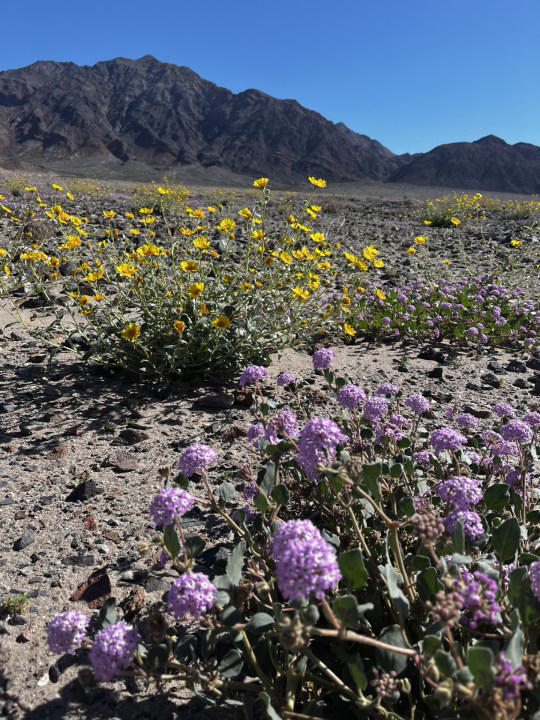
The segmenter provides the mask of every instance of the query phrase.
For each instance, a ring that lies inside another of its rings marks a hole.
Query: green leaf
[[[228,559],[226,569],[226,574],[233,586],[238,586],[241,579],[244,560],[244,555],[246,547],[246,543],[243,539],[235,546]]]
[[[206,543],[200,536],[196,535],[192,535],[185,538],[185,547],[186,553],[189,558],[195,558],[199,556],[204,550]]]
[[[263,634],[274,626],[275,622],[274,617],[267,613],[263,612],[260,612],[255,614],[247,625],[248,630],[257,634]]]
[[[494,656],[490,648],[478,645],[469,647],[467,654],[467,664],[479,688],[485,691],[490,691],[494,678],[494,670],[493,666]]]
[[[495,551],[501,563],[508,563],[513,560],[519,547],[520,537],[520,527],[517,518],[509,518],[504,521],[496,528],[492,531],[492,540]]]
[[[358,605],[355,596],[351,595],[337,597],[335,600],[332,607],[334,613],[338,619],[346,626],[353,629],[359,627],[361,620],[361,615],[358,611]]]
[[[436,651],[441,647],[441,640],[438,636],[434,635],[426,635],[424,638],[422,648],[422,654],[429,657],[433,656]]]
[[[177,558],[180,550],[180,543],[177,532],[175,526],[171,524],[172,525],[166,525],[163,529],[163,534],[165,546],[173,558]]]
[[[368,683],[366,675],[363,668],[363,664],[361,659],[358,655],[356,662],[351,662],[347,663],[347,667],[356,685],[359,690],[364,691],[367,687]]]
[[[532,592],[528,576],[528,571],[526,567],[519,566],[510,573],[510,579],[508,591],[508,598],[511,604],[518,609],[523,622],[528,625],[534,624],[540,620],[540,604]]]
[[[444,677],[451,677],[456,669],[456,664],[451,654],[441,649],[435,651],[434,657],[435,663],[438,669]]]
[[[276,481],[277,469],[276,465],[273,461],[269,461],[265,467],[264,475],[260,484],[261,490],[265,492],[269,496],[276,485]]]
[[[287,506],[289,499],[289,491],[285,484],[277,484],[273,489],[271,493],[272,498],[278,505]]]
[[[99,613],[99,622],[102,628],[104,628],[117,622],[117,613],[116,598],[108,598],[105,602]]]
[[[414,569],[419,571],[431,566],[431,560],[429,557],[422,555],[417,555],[412,558],[412,565]]]
[[[352,590],[356,590],[362,588],[366,583],[369,577],[369,574],[365,566],[361,549],[357,548],[343,552],[339,556],[338,561],[342,574],[349,583]]]
[[[376,462],[378,463],[364,465],[362,473],[364,483],[369,493],[377,502],[381,501],[382,497],[378,480],[382,471],[382,462]]]
[[[403,472],[403,465],[400,463],[394,463],[390,468],[390,476],[395,479],[398,479],[402,476]]]
[[[524,634],[518,625],[514,631],[503,652],[512,663],[513,670],[522,664],[523,659],[524,643],[525,639]]]
[[[421,599],[425,602],[433,599],[436,593],[444,588],[443,583],[439,580],[437,572],[434,567],[427,567],[418,574],[416,581],[416,586]]]
[[[270,696],[265,692],[261,692],[259,697],[265,707],[267,717],[271,720],[282,720],[282,718],[276,711],[272,706]]]
[[[465,554],[465,538],[463,526],[461,520],[458,520],[454,531],[452,534],[452,546],[454,553]]]
[[[225,481],[220,485],[219,490],[219,496],[223,503],[230,502],[234,501],[236,497],[236,491],[235,487],[231,482]]]
[[[375,656],[377,665],[383,668],[384,671],[389,672],[395,671],[399,676],[405,669],[409,658],[405,655],[376,647],[375,652]],[[377,640],[397,647],[406,648],[407,646],[404,641],[399,625],[393,625],[383,629]]]
[[[414,503],[413,498],[409,496],[409,497],[402,498],[398,504],[398,517],[411,517],[415,514],[416,510]]]
[[[224,677],[232,678],[240,674],[244,663],[243,656],[240,650],[234,648],[225,655],[218,666],[218,672]]]
[[[484,503],[486,504],[487,508],[496,512],[502,510],[509,505],[510,499],[509,486],[504,483],[497,483],[487,488],[484,495]]]
[[[259,492],[254,499],[254,504],[258,511],[264,514],[270,506],[267,496],[264,492]]]
[[[400,588],[400,585],[404,582],[401,575],[389,562],[387,565],[378,567],[385,580],[388,588],[389,595],[395,607],[404,620],[408,617],[409,611],[409,602],[407,598]]]

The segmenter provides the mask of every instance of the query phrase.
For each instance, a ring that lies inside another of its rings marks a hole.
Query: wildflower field
[[[540,203],[456,192],[427,201],[369,199],[333,192],[323,178],[310,177],[298,192],[274,191],[268,178],[254,179],[246,189],[191,189],[170,183],[114,187],[89,181],[39,181],[13,177],[0,183],[0,524],[4,548],[0,555],[0,709],[8,717],[54,718],[113,717],[264,718],[528,718],[540,718],[540,518],[538,453],[540,449]]]

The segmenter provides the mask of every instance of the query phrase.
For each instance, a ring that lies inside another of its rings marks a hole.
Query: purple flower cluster
[[[294,375],[288,372],[283,372],[278,376],[277,381],[277,386],[285,386],[292,385],[297,381]]]
[[[167,595],[167,611],[172,614],[179,620],[183,619],[187,614],[196,619],[198,619],[212,608],[216,601],[217,595],[217,591],[215,587],[203,573],[185,573],[174,581]]]
[[[136,629],[121,621],[103,628],[97,634],[89,654],[90,661],[97,679],[109,682],[123,670],[128,667],[137,648],[138,642],[138,634]]]
[[[431,460],[430,452],[426,448],[426,450],[417,451],[413,456],[414,462],[421,466],[425,468],[429,467]]]
[[[419,415],[423,414],[429,410],[429,400],[420,393],[416,393],[410,395],[405,398],[404,402],[407,407],[412,410],[415,414]]]
[[[499,653],[495,661],[495,669],[496,673],[495,680],[495,685],[502,690],[503,700],[514,702],[519,699],[522,690],[531,688],[525,669],[521,665],[513,669],[512,663],[503,653]]]
[[[533,428],[540,427],[540,413],[535,411],[531,411],[523,417],[523,421],[525,422]]]
[[[391,383],[382,383],[377,389],[375,394],[378,396],[384,396],[388,395],[392,396],[397,394],[399,391],[398,387]]]
[[[195,443],[184,450],[178,462],[178,468],[185,477],[190,477],[195,473],[207,469],[212,463],[216,461],[218,456],[215,450],[208,446],[199,443]]]
[[[442,427],[433,432],[430,439],[431,444],[436,453],[440,453],[446,450],[451,451],[455,451],[461,448],[467,442],[467,438],[455,430],[449,427]]]
[[[321,348],[314,353],[312,357],[313,364],[314,370],[324,370],[328,369],[333,359],[334,355],[333,351],[329,348]]]
[[[454,510],[460,511],[472,509],[471,507],[481,501],[483,494],[479,481],[467,476],[453,476],[438,484],[436,488],[436,492],[442,500],[451,504]]]
[[[458,521],[462,521],[465,537],[470,540],[474,541],[481,537],[485,531],[480,517],[476,512],[469,510],[456,510],[448,514],[444,519],[445,528],[447,533],[451,534],[455,531]]]
[[[323,539],[318,529],[308,520],[293,520],[281,524],[275,533],[272,545],[272,555],[275,563],[278,587],[283,597],[291,601],[312,598],[322,599],[326,591],[335,588],[341,577],[335,553],[331,545]]]
[[[248,430],[247,434],[247,438],[249,442],[254,443],[258,440],[258,438],[264,435],[265,429],[262,423],[258,422],[251,425]]]
[[[316,480],[318,476],[318,466],[327,464],[335,459],[337,445],[347,442],[348,438],[341,430],[337,424],[328,418],[315,418],[309,420],[301,432],[298,444],[299,451],[297,455],[297,463],[311,480]]]
[[[388,400],[384,397],[375,396],[367,398],[364,404],[363,413],[362,418],[375,423],[388,411]]]
[[[266,370],[264,367],[255,365],[248,365],[244,370],[239,380],[240,387],[243,387],[247,385],[252,385],[259,381],[266,376]]]
[[[288,438],[295,437],[298,433],[298,426],[296,414],[290,410],[281,410],[269,421],[265,433],[265,437],[271,444],[275,444],[279,441],[279,436]]]
[[[66,653],[73,654],[76,649],[80,647],[85,636],[90,619],[80,611],[76,610],[69,610],[55,616],[50,623],[48,627],[47,634],[48,644],[51,651],[58,654]]]
[[[519,456],[519,449],[517,443],[502,440],[492,445],[490,450],[493,457],[508,456]]]
[[[164,526],[173,524],[176,518],[180,517],[190,510],[196,499],[181,488],[172,487],[168,487],[161,490],[159,494],[155,496],[151,503],[149,512],[152,520],[156,526]]]
[[[509,403],[502,401],[492,406],[493,412],[497,415],[502,418],[506,417],[511,418],[515,417],[516,413],[513,407]]]
[[[530,426],[526,423],[516,419],[512,419],[500,428],[500,432],[504,440],[510,442],[514,442],[522,444],[527,444],[531,442],[533,438],[533,432]]]
[[[534,561],[529,567],[528,576],[532,591],[537,600],[540,602],[540,561]]]
[[[338,402],[343,408],[353,409],[366,401],[366,395],[364,391],[361,387],[350,383],[348,383],[339,390],[337,397]]]
[[[498,589],[496,581],[479,571],[472,572],[462,568],[460,577],[455,579],[454,588],[461,594],[463,601],[461,623],[473,630],[484,624],[497,625],[500,619],[500,607],[496,599]]]
[[[469,413],[462,413],[455,418],[456,424],[460,427],[464,429],[475,430],[478,428],[478,419],[473,415]]]

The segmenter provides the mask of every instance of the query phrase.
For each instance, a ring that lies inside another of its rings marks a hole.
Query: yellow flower
[[[247,220],[251,219],[253,216],[253,212],[252,214],[251,210],[246,207],[238,211],[238,214],[242,217]]]
[[[310,294],[307,290],[299,286],[296,286],[292,291],[292,293],[294,297],[302,302],[309,298]]]
[[[182,321],[178,320],[174,322],[174,328],[180,335],[185,330],[186,326],[186,324]]]
[[[258,189],[264,189],[268,183],[270,178],[266,178],[262,177],[253,182],[253,187],[257,188]]]
[[[449,259],[444,259],[441,261],[445,264],[451,264],[451,260]]]
[[[423,221],[424,225],[429,226],[432,224],[432,221],[426,219]]]
[[[52,188],[55,190],[59,191],[63,191],[63,187],[57,184],[52,184]]]
[[[93,300],[98,302],[104,299],[105,297],[105,295],[103,294],[97,293],[93,295]]]
[[[316,187],[323,188],[325,188],[327,184],[325,179],[317,179],[314,177],[309,176],[308,179],[311,184]]]
[[[212,324],[217,328],[222,329],[226,329],[230,327],[231,323],[230,319],[225,315],[222,314],[212,319]]]
[[[111,210],[107,211],[103,211],[103,216],[108,219],[114,218],[116,216],[116,212],[114,210]]]
[[[124,328],[121,332],[121,336],[125,339],[130,341],[130,342],[134,343],[139,336],[141,331],[140,327],[135,323],[127,323]]]
[[[101,265],[100,265],[97,271],[92,273],[87,274],[83,279],[83,281],[90,282],[95,282],[103,278],[104,274],[103,266]]]
[[[72,193],[68,192],[66,194],[66,198],[67,198],[72,201],[74,200],[74,197]]]
[[[345,322],[343,326],[343,328],[344,332],[350,336],[354,336],[356,335],[356,331],[354,327],[353,327],[349,324]]]
[[[81,295],[78,299],[79,304],[82,306],[86,305],[89,301],[89,296],[87,295]]]
[[[139,213],[143,215],[148,215],[152,213],[153,211],[153,209],[144,207],[139,209]]]
[[[251,283],[246,282],[242,282],[240,286],[240,289],[245,292],[249,292],[252,288],[253,287]]]
[[[33,193],[37,192],[37,188],[35,186],[33,187],[25,187],[24,190],[26,192],[33,192]]]
[[[0,257],[6,257],[7,255],[7,250],[3,249],[5,248],[0,248]]]
[[[310,238],[313,242],[318,243],[325,243],[325,237],[324,233],[318,232],[319,233],[314,233],[310,235]]]
[[[135,217],[133,213],[131,212],[126,212],[125,215],[126,218],[129,219],[134,219]]]
[[[189,272],[194,272],[199,269],[199,265],[197,262],[193,261],[181,261],[180,266],[184,271]]]
[[[190,298],[194,299],[198,297],[204,290],[205,286],[203,282],[196,282],[191,285],[188,290],[188,294]]]
[[[456,217],[452,217],[450,221],[454,226],[457,226],[461,224],[461,220],[460,219]]]
[[[512,240],[511,243],[512,246],[515,247],[519,247],[522,243],[522,241],[518,240]]]
[[[418,245],[423,245],[427,242],[428,238],[425,236],[416,236],[414,239],[414,243]]]
[[[217,212],[217,210],[216,208],[212,206],[208,206],[207,209],[209,213],[213,213]]]
[[[130,277],[134,275],[136,271],[136,267],[132,264],[124,263],[123,264],[117,265],[115,269],[116,269],[117,273],[122,277]]]
[[[203,302],[202,302],[199,307],[199,313],[202,315],[208,315],[209,313],[209,311],[205,303]]]
[[[167,188],[159,187],[157,189],[158,193],[162,195],[166,195],[171,193],[171,190]]]
[[[416,254],[416,248],[413,246],[412,246],[408,248],[407,251],[408,254]]]
[[[5,275],[10,275],[11,273],[10,267],[6,264],[5,266],[4,264],[3,270]]]
[[[307,207],[306,210],[307,214],[314,219],[318,218],[317,217],[317,213],[316,213],[309,207]]]
[[[331,268],[331,263],[327,261],[325,261],[317,264],[317,268],[322,271],[323,271],[327,270]]]
[[[138,229],[133,228],[131,229],[130,230],[130,234],[135,236],[136,235],[140,235],[140,230]]]
[[[386,295],[379,289],[377,289],[376,292],[377,297],[381,300],[383,301],[386,300]]]
[[[71,234],[63,244],[59,246],[62,249],[67,249],[65,250],[73,249],[81,245],[81,240],[79,236],[71,236]]]
[[[229,218],[225,218],[218,224],[217,229],[220,230],[230,233],[236,228],[236,222],[233,220]]]
[[[60,259],[54,256],[50,256],[48,260],[48,265],[51,267],[58,267],[60,264]]]
[[[363,249],[363,255],[365,259],[371,262],[373,262],[376,258],[378,254],[378,250],[377,250],[372,246],[368,246]]]
[[[373,260],[373,262],[374,268],[380,268],[384,267],[384,262],[378,259]]]
[[[317,213],[321,211],[321,206],[315,205],[311,205],[310,207],[312,211],[313,211]]]
[[[293,260],[292,256],[288,253],[284,251],[280,253],[279,258],[283,263],[287,264],[291,264]]]
[[[201,237],[194,238],[193,241],[194,246],[199,249],[207,249],[210,245],[209,241],[203,236],[199,236]]]

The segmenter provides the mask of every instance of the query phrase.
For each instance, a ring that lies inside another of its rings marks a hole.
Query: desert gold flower
[[[66,194],[66,198],[72,201],[74,200],[74,197],[72,193],[68,192]]]
[[[136,271],[136,267],[132,264],[126,263],[121,264],[116,266],[116,270],[118,274],[122,277],[130,277],[134,275]]]
[[[212,319],[212,323],[216,328],[221,329],[226,329],[231,326],[231,322],[229,318],[225,315],[222,314]]]
[[[331,268],[331,263],[328,261],[324,261],[317,264],[317,268],[322,271],[323,271],[327,270]]]
[[[217,212],[217,210],[216,208],[212,206],[208,206],[207,209],[209,213],[213,213]]]
[[[319,178],[319,179],[310,176],[308,179],[311,184],[316,187],[323,188],[325,188],[327,184],[326,180]]]
[[[254,286],[250,283],[248,282],[244,282],[240,284],[240,289],[245,292],[249,292],[253,287]]]
[[[310,234],[310,238],[313,242],[318,243],[325,243],[325,237],[324,233],[319,232],[317,233]]]
[[[249,208],[246,207],[238,211],[238,214],[242,217],[247,220],[251,219],[253,217],[253,213],[252,212]]]
[[[379,269],[383,267],[384,267],[384,262],[378,259],[374,259],[376,260],[373,260],[373,265],[374,267]]]
[[[447,264],[451,264],[451,260],[449,259],[444,259],[443,258],[442,263]]]
[[[105,296],[104,294],[97,293],[93,295],[93,300],[97,302],[104,300]]]
[[[225,218],[218,224],[217,229],[223,231],[230,233],[236,228],[236,222],[229,218]]]
[[[424,245],[427,241],[428,240],[427,236],[416,236],[414,239],[414,243],[418,245]]]
[[[291,264],[293,260],[292,256],[288,253],[284,251],[280,253],[279,258],[283,263],[287,264]]]
[[[317,213],[313,211],[310,207],[307,207],[306,210],[307,214],[314,219],[318,218],[317,217]]]
[[[134,219],[135,217],[135,215],[131,212],[126,212],[125,215],[126,218],[129,219]]]
[[[386,295],[379,289],[377,289],[376,292],[377,297],[381,300],[383,301],[386,300]]]
[[[192,209],[188,214],[189,216],[193,218],[204,218],[205,216],[205,212],[203,208]]]
[[[100,264],[97,271],[92,273],[87,274],[83,279],[83,281],[90,282],[90,283],[95,282],[103,278],[104,274],[103,266],[101,265]]]
[[[511,241],[511,245],[514,247],[519,247],[522,243],[522,241],[513,239],[515,240],[513,240]]]
[[[48,258],[48,264],[49,266],[54,268],[59,266],[60,265],[60,261],[58,257],[52,256]]]
[[[52,184],[52,188],[55,190],[59,191],[63,191],[64,188],[61,186],[57,184]]]
[[[204,282],[196,282],[191,285],[188,290],[188,294],[190,298],[194,299],[201,295],[205,288]]]
[[[5,275],[9,275],[11,274],[11,270],[9,266],[7,264],[3,266],[3,271]]]
[[[201,249],[206,249],[211,245],[205,236],[201,236],[193,239],[193,244],[196,248]]]
[[[81,295],[78,299],[79,304],[82,306],[87,305],[90,299],[88,295]]]
[[[63,244],[59,246],[62,249],[67,249],[65,250],[73,249],[81,245],[81,240],[79,236],[75,236],[69,235],[66,240]]]
[[[296,286],[292,291],[293,297],[296,299],[300,300],[301,302],[305,302],[310,296],[310,295],[309,291],[299,286]]]
[[[461,224],[461,220],[460,219],[456,217],[452,217],[450,221],[453,224],[451,225],[457,226]]]
[[[321,206],[315,205],[311,205],[310,207],[312,211],[313,211],[317,213],[321,211]]]
[[[262,177],[253,182],[253,187],[257,188],[258,189],[264,189],[268,183],[270,178],[266,178]]]
[[[209,313],[209,311],[205,303],[203,302],[202,302],[199,307],[199,313],[202,315],[208,315]]]
[[[3,249],[5,248],[0,248],[0,257],[6,257],[7,255],[7,250]]]
[[[410,246],[407,250],[407,253],[410,254],[416,254],[417,251],[415,247],[414,246]]]
[[[432,221],[426,219],[423,221],[424,225],[428,226],[432,225]]]
[[[363,254],[364,258],[370,262],[373,262],[376,258],[378,254],[378,250],[377,250],[372,246],[371,245],[366,247],[363,250]]]
[[[140,229],[132,228],[130,230],[130,234],[134,236],[140,235],[141,233]]]
[[[178,320],[174,322],[174,328],[179,334],[183,333],[186,327],[186,325],[183,321],[179,320]]]
[[[140,326],[135,323],[127,323],[124,328],[120,333],[123,338],[130,341],[130,342],[134,343],[140,335],[141,331]]]
[[[153,211],[153,209],[151,208],[144,207],[139,209],[139,213],[143,215],[150,215]]]
[[[194,261],[183,261],[180,263],[180,267],[185,271],[190,273],[193,272],[197,271],[199,267],[199,263],[198,263]]]
[[[349,324],[350,323],[345,322],[343,326],[343,329],[346,334],[350,336],[354,336],[356,335],[356,331],[354,327]]]
[[[103,211],[103,216],[108,219],[111,219],[115,217],[116,215],[116,211],[112,210],[107,210],[109,211]]]
[[[25,187],[24,190],[25,192],[29,192],[33,193],[37,192],[37,188],[34,186],[32,187]]]

